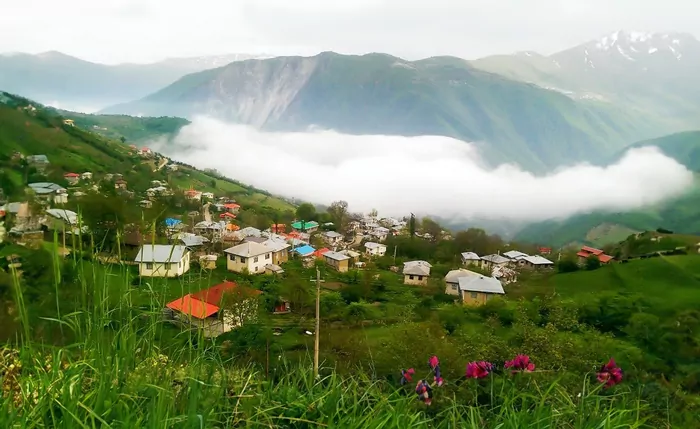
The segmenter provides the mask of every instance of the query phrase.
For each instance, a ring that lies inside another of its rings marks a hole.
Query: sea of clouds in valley
[[[153,142],[152,146],[177,160],[202,168],[213,168],[230,177],[276,194],[321,204],[343,199],[348,201],[351,210],[365,212],[375,208],[383,215],[403,216],[409,213],[431,214],[458,221],[477,218],[529,221],[557,218],[598,210],[622,211],[650,205],[681,194],[693,184],[692,172],[653,146],[629,150],[617,163],[603,167],[584,164],[563,167],[545,176],[536,176],[512,164],[503,164],[494,168],[484,165],[474,145],[450,138],[437,136],[404,137],[398,136],[356,136],[321,130],[293,133],[268,133],[246,126],[229,124],[206,118],[196,118],[192,124],[182,129],[172,142]]]

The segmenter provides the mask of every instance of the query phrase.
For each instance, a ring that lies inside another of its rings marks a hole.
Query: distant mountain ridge
[[[173,58],[150,64],[129,64],[107,65],[87,61],[55,51],[50,51],[34,55],[22,53],[0,54],[0,90],[22,94],[45,104],[57,105],[61,108],[76,108],[80,107],[84,110],[96,110],[109,105],[139,98],[149,94],[175,81],[186,74],[221,66],[233,61],[237,61],[258,57],[254,55],[236,54],[187,58]]]
[[[135,115],[192,117],[201,114],[232,122],[247,124],[270,130],[302,131],[314,126],[352,134],[425,135],[442,135],[476,143],[490,163],[515,162],[526,168],[538,171],[577,161],[603,159],[630,142],[666,133],[654,117],[622,110],[613,105],[574,100],[562,94],[481,70],[462,59],[451,57],[437,57],[412,62],[385,54],[345,55],[327,52],[311,57],[280,57],[231,63],[226,66],[184,76],[176,82],[138,101],[110,107],[100,112]]]

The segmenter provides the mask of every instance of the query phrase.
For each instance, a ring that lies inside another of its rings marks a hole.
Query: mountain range
[[[95,111],[112,104],[128,101],[142,97],[160,89],[187,74],[220,66],[235,61],[259,57],[254,55],[237,54],[188,58],[173,58],[150,64],[129,64],[107,65],[86,61],[55,51],[51,51],[35,55],[20,53],[0,54],[0,90],[20,94],[45,104],[50,104],[58,107],[84,111]]]

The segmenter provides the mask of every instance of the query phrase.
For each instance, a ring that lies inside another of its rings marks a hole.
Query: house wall
[[[347,272],[349,268],[349,259],[343,260],[344,261],[339,261],[329,258],[324,257],[326,264],[338,271],[341,272]]]
[[[495,264],[490,261],[482,260],[480,265],[482,269],[493,269],[494,267],[503,266],[504,266],[508,264],[507,262],[499,264]]]
[[[145,277],[175,277],[180,276],[189,271],[190,265],[190,253],[186,252],[182,259],[178,262],[174,263],[157,263],[139,262],[139,275]]]
[[[384,247],[380,248],[366,249],[366,254],[370,256],[384,256],[386,252],[386,248]]]
[[[408,275],[404,275],[404,284],[413,285],[427,285],[429,276],[414,275],[410,275],[406,274]]]
[[[289,258],[288,249],[284,249],[282,250],[277,252],[273,252],[272,255],[272,263],[278,265],[282,263],[287,262]]]
[[[459,283],[454,283],[446,282],[446,284],[445,293],[449,295],[458,296],[460,295],[458,284]]]
[[[495,296],[494,294],[488,294],[480,292],[461,291],[461,295],[462,301],[465,305],[475,306],[484,305],[487,301]]]
[[[242,273],[247,269],[250,274],[261,274],[265,272],[265,265],[272,263],[272,252],[267,252],[267,253],[254,257],[247,258],[238,256],[237,255],[227,254],[227,269],[230,271]]]

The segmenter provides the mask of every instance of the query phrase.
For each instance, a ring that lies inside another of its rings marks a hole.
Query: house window
[[[265,259],[270,259],[271,255],[269,252],[267,255],[266,253]]]
[[[153,269],[153,263],[146,263],[146,269],[151,270]]]
[[[409,275],[409,279],[412,280],[414,280],[414,276],[413,275]]]
[[[257,256],[255,257],[254,258],[254,263],[257,263],[259,258]]]
[[[472,299],[476,299],[477,297],[477,292],[471,292],[470,295]]]
[[[246,261],[247,260],[243,257],[241,257],[240,260],[241,263],[245,263]]]
[[[236,260],[234,259],[236,259],[234,255],[230,254],[227,256],[229,256],[229,260],[234,261]]]
[[[452,290],[457,290],[457,286],[456,284],[452,284],[451,287]]]

